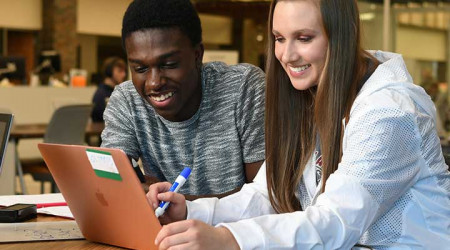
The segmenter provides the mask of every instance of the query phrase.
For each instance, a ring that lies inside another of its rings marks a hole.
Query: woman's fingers
[[[184,195],[178,193],[170,192],[164,192],[166,193],[161,193],[157,194],[157,199],[161,201],[166,201],[170,202],[174,204],[179,204],[185,201],[185,199]]]
[[[159,233],[158,234],[155,240],[155,245],[163,244],[159,246],[161,249],[162,245],[164,250],[165,249],[171,246],[180,244],[188,241],[186,240],[185,242],[182,234],[180,239],[180,234],[187,231],[189,228],[193,226],[193,222],[194,221],[190,220],[188,221],[182,221],[163,226]],[[163,243],[164,240],[164,245]]]
[[[157,236],[155,241],[155,245],[159,245],[159,249],[194,249],[192,250],[201,249],[239,249],[239,246],[231,232],[226,228],[223,227],[215,228],[200,221],[192,220],[188,220],[186,221],[176,222],[163,227]]]
[[[169,182],[159,182],[161,183],[156,183],[151,185],[147,194],[146,195],[148,200],[154,209],[156,209],[158,206],[160,201],[157,196],[158,196],[159,193],[166,192],[170,189],[171,185]]]
[[[192,245],[191,243],[184,243],[186,244],[181,244],[176,246],[167,248],[167,250],[176,250],[183,249],[196,250]]]
[[[160,201],[171,202],[170,206],[166,210],[163,216],[160,216],[159,219],[162,224],[167,224],[176,221],[182,220],[186,218],[187,211],[186,210],[186,203],[184,195],[178,193],[170,192],[166,192],[171,189],[172,184],[165,182],[155,183],[149,187],[149,191],[146,195],[149,202],[154,209],[158,208]]]

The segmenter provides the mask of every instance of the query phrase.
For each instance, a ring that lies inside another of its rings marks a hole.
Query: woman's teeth
[[[309,68],[310,66],[311,68],[311,64],[309,64],[299,67],[293,67],[289,66],[289,67],[293,72],[298,73],[303,71]]]
[[[169,92],[169,93],[158,96],[151,96],[152,99],[158,102],[161,102],[173,96],[173,92]]]

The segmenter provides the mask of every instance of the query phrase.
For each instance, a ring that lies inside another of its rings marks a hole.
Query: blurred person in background
[[[432,75],[430,69],[426,69],[422,71],[422,81],[421,85],[425,90],[432,100],[436,108],[436,113],[437,127],[438,133],[441,139],[445,139],[446,140],[448,119],[450,110],[448,106],[448,94],[447,90],[446,83],[441,83],[436,80]]]
[[[124,60],[118,57],[109,57],[104,61],[102,69],[103,80],[98,86],[93,98],[93,103],[94,105],[91,116],[93,122],[104,122],[103,115],[107,103],[116,85],[118,85],[124,81],[126,77],[126,64]]]

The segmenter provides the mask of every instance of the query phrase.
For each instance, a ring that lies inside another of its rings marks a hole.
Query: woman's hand
[[[153,184],[149,187],[149,191],[146,196],[149,202],[155,210],[159,205],[160,201],[170,202],[170,204],[163,215],[159,217],[161,224],[167,224],[178,221],[186,219],[187,215],[187,210],[185,197],[181,194],[172,192],[168,192],[172,184],[167,182],[162,182]]]
[[[156,237],[155,244],[159,245],[159,249],[225,249],[240,249],[234,237],[228,229],[224,227],[213,227],[197,220],[185,220],[182,221],[163,226],[163,227]]]

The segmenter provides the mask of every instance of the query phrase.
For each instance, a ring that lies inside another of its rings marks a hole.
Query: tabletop
[[[10,137],[12,139],[23,139],[42,138],[44,137],[48,124],[24,124],[22,125],[14,125],[11,130]],[[103,130],[105,126],[103,122],[94,122],[92,123],[88,123],[86,127],[85,136],[91,136],[100,135]]]
[[[52,241],[30,242],[4,243],[0,243],[0,249],[4,250],[15,249],[13,250],[22,249],[44,250],[51,249],[92,249],[96,250],[117,249],[121,249],[121,248],[103,244],[91,242],[86,240],[61,240],[57,241]],[[39,214],[37,218],[27,221],[30,222],[43,222],[58,221],[71,220],[66,218],[44,215]]]
[[[31,249],[35,250],[60,249],[90,249],[99,250],[122,249],[122,248],[104,244],[92,242],[85,240],[60,240],[56,241],[27,242],[5,243],[0,243],[0,249],[3,250]],[[63,221],[70,221],[71,219],[42,214],[38,214],[37,218],[26,221],[29,222],[40,222]],[[147,192],[150,184],[155,182],[154,178],[145,175],[146,183],[141,183],[143,189]]]

